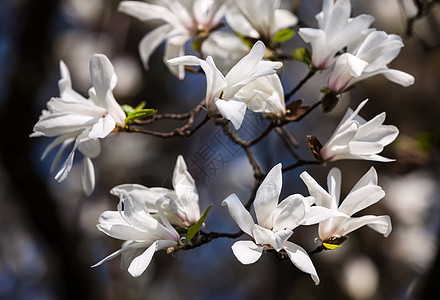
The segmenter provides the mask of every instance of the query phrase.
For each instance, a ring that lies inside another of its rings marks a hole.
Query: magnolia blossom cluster
[[[119,4],[119,11],[146,22],[159,20],[163,23],[146,34],[139,44],[140,55],[146,69],[152,52],[165,41],[164,61],[172,74],[183,80],[186,66],[200,67],[206,78],[206,95],[200,103],[206,111],[206,119],[223,118],[230,121],[236,130],[241,127],[248,109],[269,119],[272,125],[278,129],[292,120],[285,117],[295,109],[286,103],[292,95],[286,96],[278,71],[284,66],[280,44],[294,34],[289,28],[297,24],[298,18],[287,10],[280,9],[280,1],[274,0],[157,0],[153,2],[123,1]],[[331,250],[340,246],[351,232],[365,225],[387,237],[392,230],[390,217],[369,215],[358,217],[353,215],[382,199],[386,194],[379,185],[376,171],[373,167],[359,180],[341,203],[340,200],[342,175],[339,169],[333,167],[328,174],[327,191],[305,171],[300,176],[311,195],[292,194],[279,202],[282,186],[282,165],[277,163],[255,187],[255,198],[246,207],[234,193],[227,197],[222,202],[242,232],[250,236],[250,240],[239,240],[232,245],[232,252],[242,264],[253,264],[266,252],[273,252],[281,258],[288,258],[297,268],[310,275],[315,283],[319,283],[318,274],[307,251],[289,240],[298,226],[318,225],[320,249]],[[121,254],[121,265],[133,276],[140,276],[148,267],[155,252],[161,250],[169,252],[188,250],[204,237],[204,243],[222,235],[210,235],[201,231],[210,208],[201,213],[196,185],[182,156],[178,156],[172,179],[173,189],[127,184],[115,186],[110,193],[120,198],[116,211],[105,211],[99,218],[97,228],[109,236],[124,241],[121,248],[100,261],[94,267]],[[58,83],[60,96],[50,99],[35,126],[31,137],[44,136],[54,138],[43,153],[42,159],[55,147],[60,146],[52,165],[52,172],[56,169],[65,150],[70,147],[70,153],[55,175],[57,181],[65,180],[72,167],[76,149],[83,155],[82,182],[85,195],[92,194],[95,184],[95,174],[91,159],[100,154],[100,140],[114,132],[137,131],[129,125],[145,115],[141,109],[123,110],[112,95],[118,78],[108,57],[96,53],[90,60],[90,74],[92,85],[87,98],[73,91],[68,67],[61,61],[61,78]],[[351,18],[351,5],[349,0],[324,0],[321,12],[316,15],[319,28],[299,28],[299,34],[305,42],[311,44],[311,56],[303,59],[308,65],[312,76],[316,71],[334,67],[327,80],[329,95],[341,94],[356,82],[378,74],[404,86],[412,85],[414,79],[411,75],[386,67],[398,55],[403,45],[400,37],[370,28],[375,18],[366,14]],[[380,155],[384,148],[395,140],[399,132],[395,126],[385,124],[385,112],[367,121],[358,114],[369,100],[364,100],[355,110],[349,109],[328,141],[323,145],[314,137],[309,137],[309,144],[319,164],[340,160],[356,159],[383,162],[394,161]],[[240,142],[248,153],[253,144]],[[227,23],[233,32],[218,30]],[[194,51],[185,55],[189,41]],[[252,203],[256,218],[247,210]]]
[[[337,94],[341,93],[356,82],[381,73],[388,79],[403,86],[408,86],[414,83],[414,77],[404,72],[388,68],[387,66],[399,53],[404,44],[399,36],[379,31],[373,28],[369,28],[374,21],[374,17],[366,14],[351,18],[351,0],[324,0],[322,10],[316,17],[320,28],[299,28],[299,34],[305,42],[310,43],[312,48],[312,66],[321,71],[334,65],[333,71],[328,78],[327,83],[329,90]]]

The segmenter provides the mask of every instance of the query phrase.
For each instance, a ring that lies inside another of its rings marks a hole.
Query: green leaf
[[[209,205],[199,220],[188,229],[186,240],[186,244],[188,244],[188,242],[192,240],[197,233],[201,227],[206,218],[208,213],[212,206],[213,205]]]
[[[244,36],[239,33],[236,32],[236,34],[242,41],[247,47],[251,49],[253,47],[253,43],[245,38]]]
[[[286,41],[290,39],[295,35],[295,31],[294,31],[290,29],[283,29],[279,31],[278,31],[273,38],[273,41],[277,43],[285,42]]]
[[[293,50],[292,55],[295,60],[302,62],[309,66],[311,65],[311,53],[308,49],[304,48],[298,48]]]
[[[158,111],[154,109],[139,109],[141,110],[136,110],[128,115],[127,116],[125,120],[125,124],[130,123],[128,122],[133,122],[139,119],[149,116],[153,115]]]
[[[122,110],[123,110],[126,115],[130,115],[131,113],[135,112],[135,110],[132,106],[125,104],[123,105],[121,105]]]
[[[199,52],[201,48],[201,39],[197,38],[193,40],[191,44],[192,48],[194,51]]]
[[[320,89],[320,92],[324,94],[326,94],[330,92],[330,89],[328,87],[324,87]]]
[[[133,109],[137,110],[135,111],[143,109],[145,107],[146,103],[147,102],[143,101],[140,103]]]

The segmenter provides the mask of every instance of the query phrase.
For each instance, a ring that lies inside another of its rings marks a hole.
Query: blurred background
[[[117,12],[118,0],[0,0],[0,195],[0,299],[349,299],[436,299],[440,291],[440,254],[438,245],[440,230],[439,140],[440,128],[440,5],[439,1],[415,0],[352,0],[353,16],[367,12],[377,18],[373,26],[380,30],[401,35],[406,46],[390,67],[410,73],[417,79],[409,89],[396,85],[379,76],[358,84],[357,88],[345,94],[337,108],[329,115],[316,110],[301,123],[288,125],[289,132],[299,141],[298,151],[304,159],[312,159],[304,136],[315,135],[323,142],[329,138],[348,106],[354,108],[365,98],[371,99],[361,113],[366,120],[386,110],[386,124],[394,124],[401,130],[398,139],[385,149],[384,156],[397,158],[397,162],[384,164],[361,161],[349,161],[297,169],[284,174],[282,198],[293,193],[308,194],[298,175],[305,169],[324,187],[329,169],[337,165],[343,173],[342,198],[372,165],[378,170],[380,184],[387,194],[380,202],[364,210],[362,214],[390,214],[393,224],[392,234],[386,238],[366,227],[354,232],[341,248],[311,256],[322,282],[318,286],[288,261],[279,262],[273,255],[265,254],[255,265],[245,266],[237,261],[230,248],[235,240],[219,239],[190,251],[182,251],[174,255],[158,252],[146,272],[138,278],[132,278],[126,270],[121,270],[119,257],[92,270],[90,266],[121,247],[121,242],[107,237],[95,228],[99,215],[106,210],[115,210],[118,199],[108,193],[111,188],[122,183],[138,183],[149,187],[160,186],[171,188],[171,177],[177,155],[182,153],[198,186],[201,210],[214,204],[206,222],[206,231],[235,232],[239,229],[220,202],[234,191],[244,202],[248,199],[253,183],[252,169],[242,150],[229,142],[220,129],[210,122],[189,139],[163,139],[131,133],[113,135],[102,141],[102,154],[94,160],[97,177],[96,189],[90,198],[83,195],[80,177],[80,163],[75,163],[68,179],[59,185],[49,171],[54,154],[41,162],[40,158],[51,138],[28,138],[47,100],[58,95],[59,61],[64,60],[71,72],[74,89],[84,95],[91,86],[88,67],[90,57],[95,53],[105,53],[113,63],[119,79],[114,95],[120,104],[136,105],[142,101],[164,113],[185,113],[204,99],[205,79],[202,74],[188,74],[182,83],[170,74],[162,61],[163,45],[152,55],[149,72],[143,69],[137,49],[140,38],[153,27]],[[296,162],[276,134],[271,134],[253,148],[257,160],[265,173],[279,161],[285,166]],[[301,20],[300,26],[316,26],[314,15],[321,10],[322,0],[284,1],[282,6],[295,12]],[[307,72],[305,64],[286,61],[281,77],[286,91],[290,91]],[[296,96],[311,104],[319,100],[319,89],[324,86],[328,73],[324,72],[313,77]],[[297,229],[291,239],[310,251],[316,247],[317,225]],[[267,121],[248,111],[240,135],[249,139],[266,127]],[[184,124],[177,122],[162,121],[149,128],[164,131]],[[297,34],[284,48],[289,49],[306,46]],[[211,156],[203,163],[199,163],[208,150]]]

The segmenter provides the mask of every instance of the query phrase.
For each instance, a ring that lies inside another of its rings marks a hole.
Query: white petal
[[[191,224],[196,223],[200,217],[199,198],[196,186],[194,180],[188,171],[183,156],[179,155],[176,162],[175,168],[173,174],[173,179],[172,181],[174,189],[177,195],[176,201],[178,208],[182,210],[186,216],[187,221]]]
[[[312,278],[316,285],[319,284],[320,281],[315,268],[309,256],[305,250],[301,247],[291,242],[286,241],[283,248],[284,248],[293,264],[302,271],[310,274]]]
[[[222,201],[222,206],[227,206],[230,214],[240,228],[242,230],[249,235],[252,236],[252,229],[255,224],[249,212],[245,208],[239,199],[235,194],[232,194]]]
[[[308,204],[302,195],[298,194],[294,194],[296,195],[291,195],[285,199],[277,206],[274,214],[275,222],[273,226],[273,231],[288,230],[292,230],[301,224],[302,221],[306,215],[306,205],[308,208]]]
[[[83,141],[79,144],[78,149],[82,154],[91,158],[95,158],[99,155],[101,151],[101,147],[100,142],[99,140],[92,139],[88,139],[84,141]]]
[[[215,104],[217,108],[222,115],[222,116],[231,121],[231,122],[236,130],[240,129],[242,123],[246,112],[246,105],[244,102],[240,101],[233,100],[231,99],[227,101],[216,98],[215,100]]]
[[[112,132],[115,127],[116,123],[112,116],[108,113],[104,118],[100,118],[98,122],[94,125],[93,125],[92,129],[89,134],[90,139],[104,138],[111,132]]]
[[[377,202],[385,196],[385,193],[380,186],[370,185],[358,189],[352,193],[349,194],[339,207],[339,211],[344,213],[350,216],[359,211]]]
[[[144,231],[141,231],[130,225],[122,216],[118,211],[106,211],[100,215],[97,226],[98,229],[106,234],[111,237],[122,240],[141,240],[151,243],[155,241],[148,235],[146,235]]]
[[[99,54],[95,54],[91,57],[89,69],[90,69],[90,74],[93,86],[96,92],[97,97],[100,103],[112,116],[115,122],[122,124],[125,119],[125,114],[122,109],[116,101],[113,95],[112,91],[116,85],[117,79],[116,75],[114,72],[114,68],[109,59],[105,55]]]
[[[274,13],[274,31],[275,33],[282,29],[283,29],[294,26],[298,23],[298,19],[294,14],[287,10],[281,9],[276,9]]]
[[[164,57],[163,59],[165,63],[170,59],[177,57],[184,56],[184,46],[186,41],[191,38],[186,34],[182,35],[175,36],[167,40],[165,47]],[[184,66],[175,66],[167,64],[167,66],[171,73],[179,78],[179,80],[183,80],[185,73]]]
[[[327,178],[327,184],[329,192],[332,198],[331,209],[336,210],[339,204],[340,196],[340,191],[341,187],[342,177],[340,170],[337,168],[332,168],[329,172]]]
[[[146,270],[150,263],[153,256],[156,251],[157,243],[157,241],[156,241],[140,255],[133,259],[129,266],[128,271],[133,277],[137,277],[139,276]]]
[[[305,171],[300,174],[301,178],[306,185],[311,196],[315,197],[315,201],[316,205],[321,206],[328,208],[332,208],[332,199],[328,192],[319,185],[314,178]]]
[[[282,182],[282,170],[281,172],[282,164],[278,164],[269,171],[264,180],[258,189],[255,196],[254,206],[258,224],[263,227],[268,228],[273,228],[275,220],[273,218],[274,211],[278,203],[280,192],[281,194]]]
[[[71,151],[63,164],[58,172],[55,176],[55,180],[56,180],[59,182],[61,182],[67,178],[68,174],[69,174],[73,164],[74,155],[76,150],[78,146],[78,139],[77,139]]]
[[[250,241],[237,241],[231,247],[236,258],[243,264],[251,264],[256,262],[261,256],[263,252],[263,247],[257,246],[254,242]]]
[[[413,84],[415,80],[413,76],[409,74],[402,71],[392,69],[388,69],[380,72],[382,74],[389,80],[393,82],[401,85],[405,87],[407,87]]]
[[[85,193],[86,196],[90,196],[92,193],[94,189],[95,185],[95,174],[94,167],[92,161],[89,157],[85,156],[83,159],[81,169],[81,177],[83,189]]]
[[[280,251],[284,243],[293,233],[291,230],[282,230],[275,232],[269,229],[261,227],[260,225],[255,224],[253,228],[253,236],[257,244],[262,245],[269,245],[273,247],[276,251]]]
[[[346,235],[351,232],[363,226],[367,225],[371,228],[387,237],[392,230],[391,220],[389,216],[386,215],[382,216],[373,216],[367,215],[357,218],[351,218],[344,223],[339,229],[340,235]]]
[[[92,267],[92,268],[96,267],[109,260],[114,258],[120,254],[121,254],[126,251],[129,251],[133,249],[138,249],[142,247],[144,247],[148,244],[141,242],[142,243],[134,242],[127,246],[122,248],[111,254],[97,263],[90,267]]]
[[[327,220],[331,218],[340,217],[344,217],[348,218],[348,216],[343,213],[336,210],[330,209],[324,207],[318,206],[312,206],[314,207],[310,207],[309,211],[308,211],[303,223],[300,225],[311,225],[320,223]]]
[[[150,56],[172,30],[172,26],[168,24],[164,24],[156,28],[150,32],[142,38],[139,44],[139,52],[142,61],[146,70],[149,70],[149,66],[148,64]]]

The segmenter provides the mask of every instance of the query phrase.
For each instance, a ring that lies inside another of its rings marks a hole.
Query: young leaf
[[[295,60],[302,62],[309,66],[311,65],[311,53],[308,49],[304,48],[298,48],[293,50],[292,55]]]
[[[147,102],[143,101],[137,105],[134,109],[134,110],[138,111],[136,110],[140,110],[144,108],[146,104],[146,103]]]
[[[208,213],[212,206],[213,205],[209,205],[199,220],[188,229],[186,240],[186,244],[188,244],[188,242],[192,240],[192,239],[197,233],[198,232],[207,216]]]
[[[283,29],[279,31],[278,31],[273,38],[273,42],[280,43],[288,40],[292,38],[295,34],[295,33],[293,30],[289,29]]]
[[[125,104],[123,105],[121,105],[122,110],[123,110],[126,115],[130,115],[131,113],[135,112],[135,108],[132,107],[132,106]]]
[[[128,115],[125,120],[125,124],[130,123],[128,122],[133,122],[139,119],[149,116],[153,115],[158,111],[154,109],[141,109],[133,112]]]

